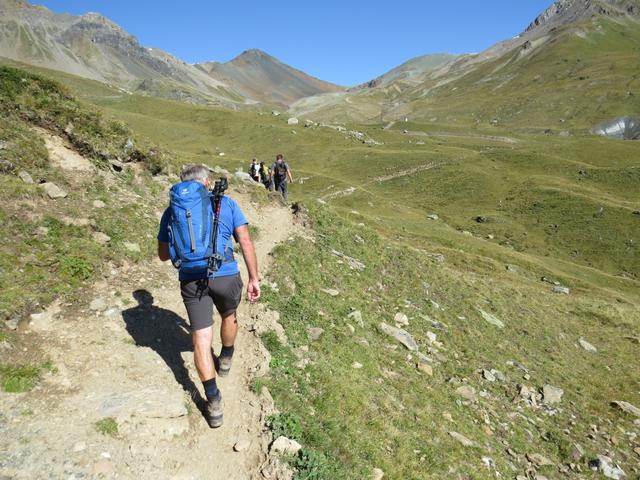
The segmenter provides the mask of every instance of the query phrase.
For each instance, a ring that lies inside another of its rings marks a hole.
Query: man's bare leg
[[[238,329],[236,313],[232,312],[222,317],[220,332],[222,347],[219,359],[219,367],[218,372],[221,377],[227,376],[231,367],[233,352],[234,354],[234,345]]]
[[[200,378],[202,381],[207,399],[206,415],[209,425],[213,428],[221,426],[223,419],[221,396],[216,383],[216,375],[211,348],[213,336],[213,326],[193,331],[192,338],[194,349],[194,362]]]

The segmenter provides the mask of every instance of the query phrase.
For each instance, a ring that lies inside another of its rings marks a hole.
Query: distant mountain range
[[[191,65],[161,50],[141,46],[136,38],[100,14],[90,13],[80,16],[53,13],[45,7],[34,6],[23,0],[0,0],[0,56],[35,65],[59,70],[111,84],[127,91],[194,103],[221,105],[230,108],[276,107],[289,108],[293,114],[310,116],[319,119],[364,122],[393,120],[405,117],[415,119],[436,118],[439,106],[428,106],[439,99],[463,88],[466,94],[478,94],[479,99],[490,97],[511,85],[541,56],[552,56],[577,35],[586,38],[593,32],[588,23],[594,19],[605,18],[637,29],[640,12],[640,0],[559,0],[533,20],[520,35],[499,43],[479,54],[456,55],[436,54],[414,58],[378,77],[348,90],[304,73],[259,50],[248,50],[227,63],[211,62]],[[607,53],[593,48],[588,55],[606,57]],[[542,88],[551,88],[543,82],[550,81],[548,77],[536,83]],[[616,40],[622,49],[626,40],[622,38]],[[502,101],[508,97],[501,95],[497,100]],[[455,110],[449,99],[449,109]],[[490,84],[494,90],[485,91]],[[594,36],[593,43],[601,44]],[[610,85],[617,87],[618,80]]]
[[[159,49],[142,47],[136,38],[108,19],[97,13],[90,13],[80,16],[54,13],[44,7],[32,5],[23,0],[0,0],[0,56],[39,66],[55,69],[112,84],[129,91],[160,96],[189,102],[219,104],[233,108],[260,103],[285,106],[300,98],[321,93],[342,91],[342,87],[316,79],[283,63],[259,50],[249,50],[227,63],[210,62],[199,65],[191,65]]]

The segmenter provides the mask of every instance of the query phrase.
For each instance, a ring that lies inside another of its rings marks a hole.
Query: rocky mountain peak
[[[615,16],[617,17],[629,15],[634,16],[640,15],[640,0],[556,0],[552,5],[538,16],[526,29],[527,32],[535,30],[542,27],[553,27],[576,22],[590,18],[595,15]]]

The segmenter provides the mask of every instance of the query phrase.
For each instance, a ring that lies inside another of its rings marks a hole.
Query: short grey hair
[[[202,165],[187,165],[184,166],[180,175],[181,181],[199,181],[204,182],[204,180],[208,178],[209,174],[209,170],[206,166]]]

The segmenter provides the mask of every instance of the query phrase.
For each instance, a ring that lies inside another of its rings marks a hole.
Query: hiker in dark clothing
[[[252,179],[257,182],[260,182],[260,165],[258,165],[257,160],[256,158],[253,158],[251,164],[249,168],[249,173]]]
[[[291,171],[282,154],[278,154],[276,157],[276,162],[272,166],[270,171],[272,179],[274,183],[275,190],[281,193],[285,202],[288,202],[288,182],[293,182]]]
[[[271,182],[269,174],[269,171],[264,162],[260,162],[259,167],[260,180],[267,190],[272,190]]]

